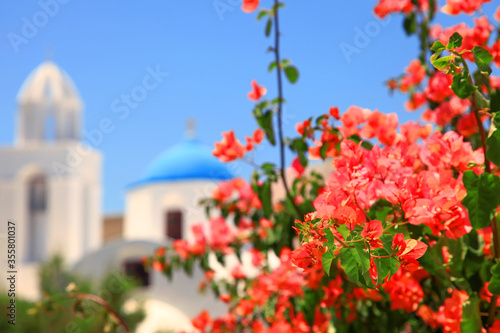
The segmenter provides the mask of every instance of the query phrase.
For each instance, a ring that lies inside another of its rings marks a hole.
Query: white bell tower
[[[80,141],[82,103],[78,93],[70,77],[53,62],[44,62],[31,73],[22,86],[18,96],[18,128],[14,147],[0,147],[0,223],[5,225],[10,218],[17,223],[18,261],[28,265],[42,261],[55,254],[61,254],[69,264],[78,260],[86,253],[99,247],[102,242],[101,211],[101,154]]]
[[[19,113],[17,144],[21,145],[42,144],[48,141],[77,141],[80,137],[80,123],[82,104],[75,87],[69,76],[60,69],[53,62],[45,62],[32,72],[23,85],[18,97]]]

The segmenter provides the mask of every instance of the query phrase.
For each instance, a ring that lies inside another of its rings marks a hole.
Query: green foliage
[[[475,46],[472,50],[474,60],[477,66],[481,72],[487,74],[487,75],[491,74],[491,69],[489,65],[489,63],[493,60],[493,56],[487,50],[482,47],[478,46]]]
[[[65,269],[62,257],[57,256],[42,265],[39,272],[42,292],[45,295],[41,301],[36,303],[17,298],[16,303],[17,316],[15,326],[8,324],[7,320],[0,320],[0,332],[28,332],[32,333],[63,332],[101,333],[106,332],[122,332],[115,320],[103,307],[89,300],[79,300],[69,297],[66,289],[71,283],[75,291],[96,295],[104,299],[120,316],[133,332],[138,323],[144,319],[144,314],[139,303],[137,309],[131,312],[125,312],[123,306],[133,288],[137,286],[134,281],[120,273],[110,273],[99,283],[95,283],[77,276]],[[0,304],[2,317],[5,319],[5,305],[9,303],[6,293],[0,293]]]
[[[273,146],[276,142],[273,126],[273,113],[270,109],[262,110],[267,106],[268,102],[263,102],[255,107],[253,114],[256,118],[258,125],[264,130],[266,137]]]
[[[452,89],[458,97],[462,99],[468,99],[477,87],[471,84],[469,80],[469,73],[464,71],[465,72],[458,73],[453,77],[453,81],[451,87]]]
[[[370,150],[374,147],[373,146],[370,142],[366,140],[362,140],[362,139],[358,134],[354,134],[350,136],[349,137],[348,139],[356,143],[362,142],[361,145],[364,148]]]
[[[269,19],[268,20],[266,24],[265,33],[266,36],[270,36],[271,32],[272,24],[272,19],[271,18]]]
[[[322,256],[322,262],[323,268],[328,275],[330,276],[331,274],[332,264],[335,257],[332,253],[330,249],[328,249]]]
[[[488,286],[488,290],[493,294],[500,295],[500,263],[496,263],[491,269],[492,277]]]
[[[463,304],[462,309],[462,322],[460,323],[461,333],[471,333],[480,332],[483,327],[479,310],[480,306],[480,299],[476,296],[472,296]]]
[[[260,200],[262,204],[263,212],[265,217],[268,218],[270,217],[272,212],[271,191],[271,183],[270,181],[266,181],[262,184],[263,185],[258,187],[258,193],[257,191]]]
[[[446,47],[439,41],[435,41],[431,47],[431,50],[435,52],[435,53],[439,55]]]
[[[477,230],[489,226],[495,211],[500,201],[500,178],[495,175],[484,173],[478,176],[472,171],[465,171],[463,178],[464,184],[467,190],[467,195],[463,201],[464,206],[468,209],[470,221],[473,228]]]
[[[450,55],[452,56],[447,56],[439,58],[433,61],[433,65],[439,70],[443,70],[449,67],[450,65],[450,60],[451,62],[454,58],[454,56]]]
[[[340,251],[340,255],[341,265],[345,272],[348,277],[354,282],[365,286],[370,288],[374,288],[373,282],[372,282],[369,270],[370,266],[370,252],[366,250],[364,242],[355,242],[353,247],[343,247]]]
[[[488,147],[486,153],[487,158],[496,165],[500,167],[500,130],[495,130],[492,134],[486,141],[487,147]]]
[[[413,12],[406,16],[404,21],[403,26],[407,35],[411,35],[415,33],[417,29],[416,15]]]
[[[491,100],[490,101],[490,106],[491,112],[494,112],[495,114],[495,118],[497,119],[496,123],[500,125],[500,91],[499,89],[494,89],[490,96]],[[499,125],[496,126],[499,127]]]
[[[299,138],[297,138],[292,141],[290,145],[291,150],[297,153],[299,157],[301,164],[305,166],[308,164],[308,160],[306,156],[307,150],[308,152],[308,147],[306,142]]]
[[[292,84],[297,82],[299,75],[298,69],[294,66],[288,66],[284,68],[284,70],[285,74],[290,83],[292,83]]]
[[[451,50],[449,49],[460,47],[462,46],[462,42],[463,38],[462,37],[459,33],[455,32],[450,36],[448,44],[446,45],[446,49]]]

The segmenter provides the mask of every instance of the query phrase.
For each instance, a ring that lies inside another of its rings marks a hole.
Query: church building
[[[139,278],[142,284],[135,296],[145,305],[146,317],[137,329],[139,333],[155,332],[161,330],[191,330],[190,318],[207,308],[215,314],[224,314],[224,306],[211,295],[202,296],[197,293],[197,286],[203,275],[200,270],[195,270],[193,278],[179,272],[171,283],[161,272],[145,272],[140,258],[153,254],[158,247],[167,245],[176,239],[191,239],[191,225],[206,221],[204,209],[199,205],[199,200],[209,196],[217,182],[233,178],[225,165],[212,156],[211,149],[195,137],[193,124],[189,125],[187,137],[176,145],[159,154],[136,180],[131,180],[127,190],[124,216],[115,216],[104,221],[102,211],[102,155],[81,141],[83,104],[74,84],[68,75],[53,62],[44,62],[31,73],[22,86],[18,96],[17,134],[14,146],[0,148],[0,221],[13,220],[17,226],[18,268],[20,272],[18,283],[19,297],[34,300],[40,299],[38,272],[39,264],[57,254],[62,254],[65,261],[74,272],[91,279],[101,279],[110,271],[116,271]],[[5,282],[0,282],[0,290],[5,287]]]

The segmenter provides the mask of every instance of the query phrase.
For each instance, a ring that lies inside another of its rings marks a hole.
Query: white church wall
[[[165,230],[166,226],[165,215],[168,210],[180,209],[183,214],[183,226],[182,230],[183,238],[190,240],[193,238],[191,230],[192,225],[207,220],[204,208],[199,205],[199,201],[210,196],[217,183],[215,181],[197,180],[187,180],[183,181],[173,181],[140,185],[136,188],[132,189],[127,193],[124,229],[124,239],[148,239],[158,241],[162,241],[166,240]]]
[[[1,196],[6,199],[0,201],[0,219],[5,220],[10,218],[16,220],[18,227],[18,245],[21,261],[28,262],[30,232],[29,227],[28,204],[29,197],[28,188],[28,182],[33,176],[42,175],[46,177],[47,183],[47,215],[44,227],[39,230],[37,237],[40,242],[44,240],[45,245],[41,256],[46,259],[55,253],[63,253],[68,261],[75,261],[87,251],[99,247],[102,241],[101,232],[101,197],[100,192],[101,170],[101,155],[97,152],[89,149],[85,157],[81,159],[79,164],[74,164],[62,175],[54,165],[68,165],[68,151],[76,147],[76,143],[72,144],[33,145],[25,147],[0,148],[0,190]],[[91,237],[83,237],[85,228]],[[88,187],[88,194],[83,190]]]
[[[153,230],[153,221],[152,216],[153,210],[151,206],[153,204],[150,200],[150,190],[146,188],[138,188],[128,192],[126,196],[126,203],[124,224],[123,231],[123,235],[124,239],[145,239],[158,240],[159,236]]]

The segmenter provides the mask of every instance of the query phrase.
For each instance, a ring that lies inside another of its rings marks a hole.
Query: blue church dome
[[[211,150],[196,139],[187,139],[182,142],[168,149],[155,158],[147,168],[139,181],[132,184],[132,186],[144,185],[149,183],[186,180],[224,180],[233,179],[232,175],[224,163],[220,162],[217,158],[212,155]]]

